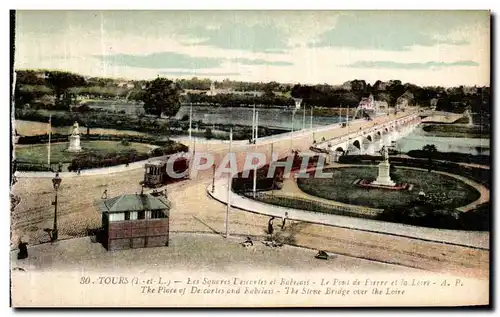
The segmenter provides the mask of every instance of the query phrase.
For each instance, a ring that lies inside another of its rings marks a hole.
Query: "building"
[[[141,193],[142,194],[127,194],[108,199],[104,199],[98,204],[102,217],[102,234],[101,241],[106,249],[110,251],[123,249],[153,247],[165,246],[169,246],[169,213],[171,206],[170,202],[164,197]]]
[[[360,109],[371,110],[375,110],[375,102],[374,98],[372,94],[371,94],[367,97],[362,97],[361,101],[359,102],[358,106]]]

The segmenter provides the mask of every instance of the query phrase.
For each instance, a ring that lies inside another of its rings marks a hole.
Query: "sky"
[[[352,79],[363,79],[371,83],[395,79],[423,86],[490,86],[490,15],[488,11],[17,11],[15,29],[15,69],[58,69],[86,75],[131,79],[151,79],[159,76],[171,78],[209,78],[213,80],[231,79],[245,81],[337,85]]]

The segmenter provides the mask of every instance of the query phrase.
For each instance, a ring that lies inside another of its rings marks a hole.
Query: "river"
[[[419,126],[406,137],[399,139],[396,143],[396,147],[399,151],[404,152],[420,149],[427,144],[434,144],[439,152],[454,152],[471,154],[476,155],[490,155],[490,139],[486,138],[465,138],[443,137],[430,136],[426,132],[422,130],[421,126]]]
[[[253,108],[213,107],[197,106],[193,108],[193,120],[196,121],[200,120],[205,123],[212,124],[223,124],[252,125]],[[310,109],[306,109],[305,118],[303,109],[296,111],[294,117],[292,109],[276,108],[263,108],[257,109],[259,126],[278,128],[292,130],[292,117],[294,118],[293,123],[294,130],[302,129],[303,126],[310,129],[311,123]],[[339,122],[340,118],[337,116],[313,116],[312,121],[312,126],[315,127],[327,125]],[[176,119],[181,119],[185,116],[189,116],[190,106],[181,106],[176,115]]]

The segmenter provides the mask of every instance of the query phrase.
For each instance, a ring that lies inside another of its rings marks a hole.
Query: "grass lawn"
[[[111,141],[82,141],[81,144],[83,150],[92,151],[97,151],[101,153],[115,153],[119,154],[134,148],[138,153],[147,153],[152,149],[147,145],[139,143],[131,143],[127,146],[121,144],[121,142]],[[19,161],[33,163],[46,163],[48,153],[47,148],[47,144],[39,144],[33,145],[17,146],[15,150],[16,158]],[[72,153],[66,151],[69,145],[69,141],[64,143],[55,143],[51,145],[51,162],[70,162],[76,154]]]
[[[431,125],[427,125],[422,128],[424,131],[434,136],[441,137],[452,137],[475,138],[490,138],[490,133],[489,129],[479,126],[472,126],[472,127],[461,125],[433,124]]]
[[[376,167],[347,167],[349,168],[328,169],[323,172],[333,172],[333,178],[323,178],[297,179],[298,185],[300,189],[309,194],[327,199],[355,205],[361,205],[374,208],[386,208],[407,206],[418,197],[418,193],[422,190],[427,194],[444,194],[445,198],[441,202],[452,208],[463,206],[479,198],[479,192],[470,186],[454,178],[445,175],[423,171],[396,168],[392,176],[393,180],[399,183],[404,182],[415,185],[411,191],[395,191],[380,189],[367,189],[358,187],[352,183],[359,179],[369,179],[374,180],[377,176],[378,171]]]
[[[48,133],[49,124],[45,122],[40,122],[21,120],[15,120],[15,128],[18,134],[24,136],[28,136],[44,134]],[[147,133],[129,130],[123,130],[100,128],[90,128],[90,134],[106,134],[119,135],[123,134],[132,135],[140,135],[138,136],[147,135],[151,135]],[[73,127],[71,126],[60,127],[56,127],[52,126],[51,129],[52,133],[71,134]],[[82,134],[86,134],[87,130],[84,125],[80,125],[80,131]]]

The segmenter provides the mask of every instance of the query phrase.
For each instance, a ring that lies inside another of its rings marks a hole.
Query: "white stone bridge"
[[[314,145],[314,148],[330,153],[334,161],[339,155],[348,154],[360,154],[373,155],[384,146],[391,146],[393,142],[409,134],[420,122],[420,117],[417,112],[408,115],[391,121],[378,124],[374,124],[370,127],[354,131],[350,130],[349,124],[342,129],[347,130],[345,134],[337,137],[319,142]]]

